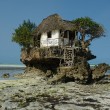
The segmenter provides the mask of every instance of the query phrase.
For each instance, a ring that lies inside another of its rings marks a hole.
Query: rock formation
[[[104,77],[106,72],[107,72],[108,69],[110,69],[110,66],[109,65],[105,63],[102,63],[94,67],[94,69],[92,71],[92,79],[94,80],[98,80]]]
[[[2,76],[2,78],[9,78],[10,76],[10,74],[8,73],[4,73]]]
[[[75,60],[75,62],[73,66],[71,67],[59,67],[60,61],[59,59],[51,59],[41,58],[44,56],[39,55],[38,49],[34,48],[33,49],[27,50],[22,50],[21,56],[21,60],[27,67],[26,71],[28,71],[32,69],[33,69],[33,67],[37,69],[36,70],[40,69],[39,70],[43,71],[45,77],[50,81],[47,82],[54,84],[54,83],[65,82],[74,81],[76,82],[85,84],[90,83],[97,81],[101,79],[105,76],[106,71],[110,68],[109,65],[108,65],[104,63],[100,64],[96,66],[92,69],[91,69],[90,65],[87,61],[86,56],[85,58],[81,57],[79,53],[77,53],[78,55],[76,56],[78,56]],[[94,56],[90,54],[89,54],[87,58],[89,59],[90,58],[94,58],[90,56]]]

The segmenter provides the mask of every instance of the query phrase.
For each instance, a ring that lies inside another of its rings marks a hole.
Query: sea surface
[[[3,65],[2,67],[0,64],[0,80],[7,80],[12,79],[12,80],[16,78],[12,77],[16,74],[24,73],[25,67],[23,66],[17,66],[13,65],[9,66],[11,65],[5,66]],[[5,74],[8,73],[10,74],[10,77],[8,78],[2,78],[2,75]]]

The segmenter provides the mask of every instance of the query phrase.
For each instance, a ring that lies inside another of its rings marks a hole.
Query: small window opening
[[[53,37],[51,36],[51,32],[48,32],[47,34],[48,38],[49,38]]]

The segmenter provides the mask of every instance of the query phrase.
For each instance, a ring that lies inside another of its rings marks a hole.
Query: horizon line
[[[21,64],[0,64],[1,69],[3,67],[27,67],[25,65]]]

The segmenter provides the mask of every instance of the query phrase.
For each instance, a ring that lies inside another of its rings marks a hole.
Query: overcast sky
[[[17,27],[24,22],[22,21],[30,19],[30,21],[36,23],[36,25],[40,25],[39,24],[43,19],[52,14],[57,13],[64,19],[67,20],[72,20],[80,17],[84,17],[87,16],[91,18],[95,21],[101,24],[105,27],[106,33],[106,37],[103,37],[99,39],[95,39],[91,44],[90,48],[93,54],[95,54],[97,57],[98,58],[94,60],[89,63],[96,63],[94,64],[105,62],[110,64],[110,0],[0,0],[0,63],[5,64],[22,64],[20,61],[20,48],[18,44],[14,43],[11,41],[12,37],[12,34]]]

